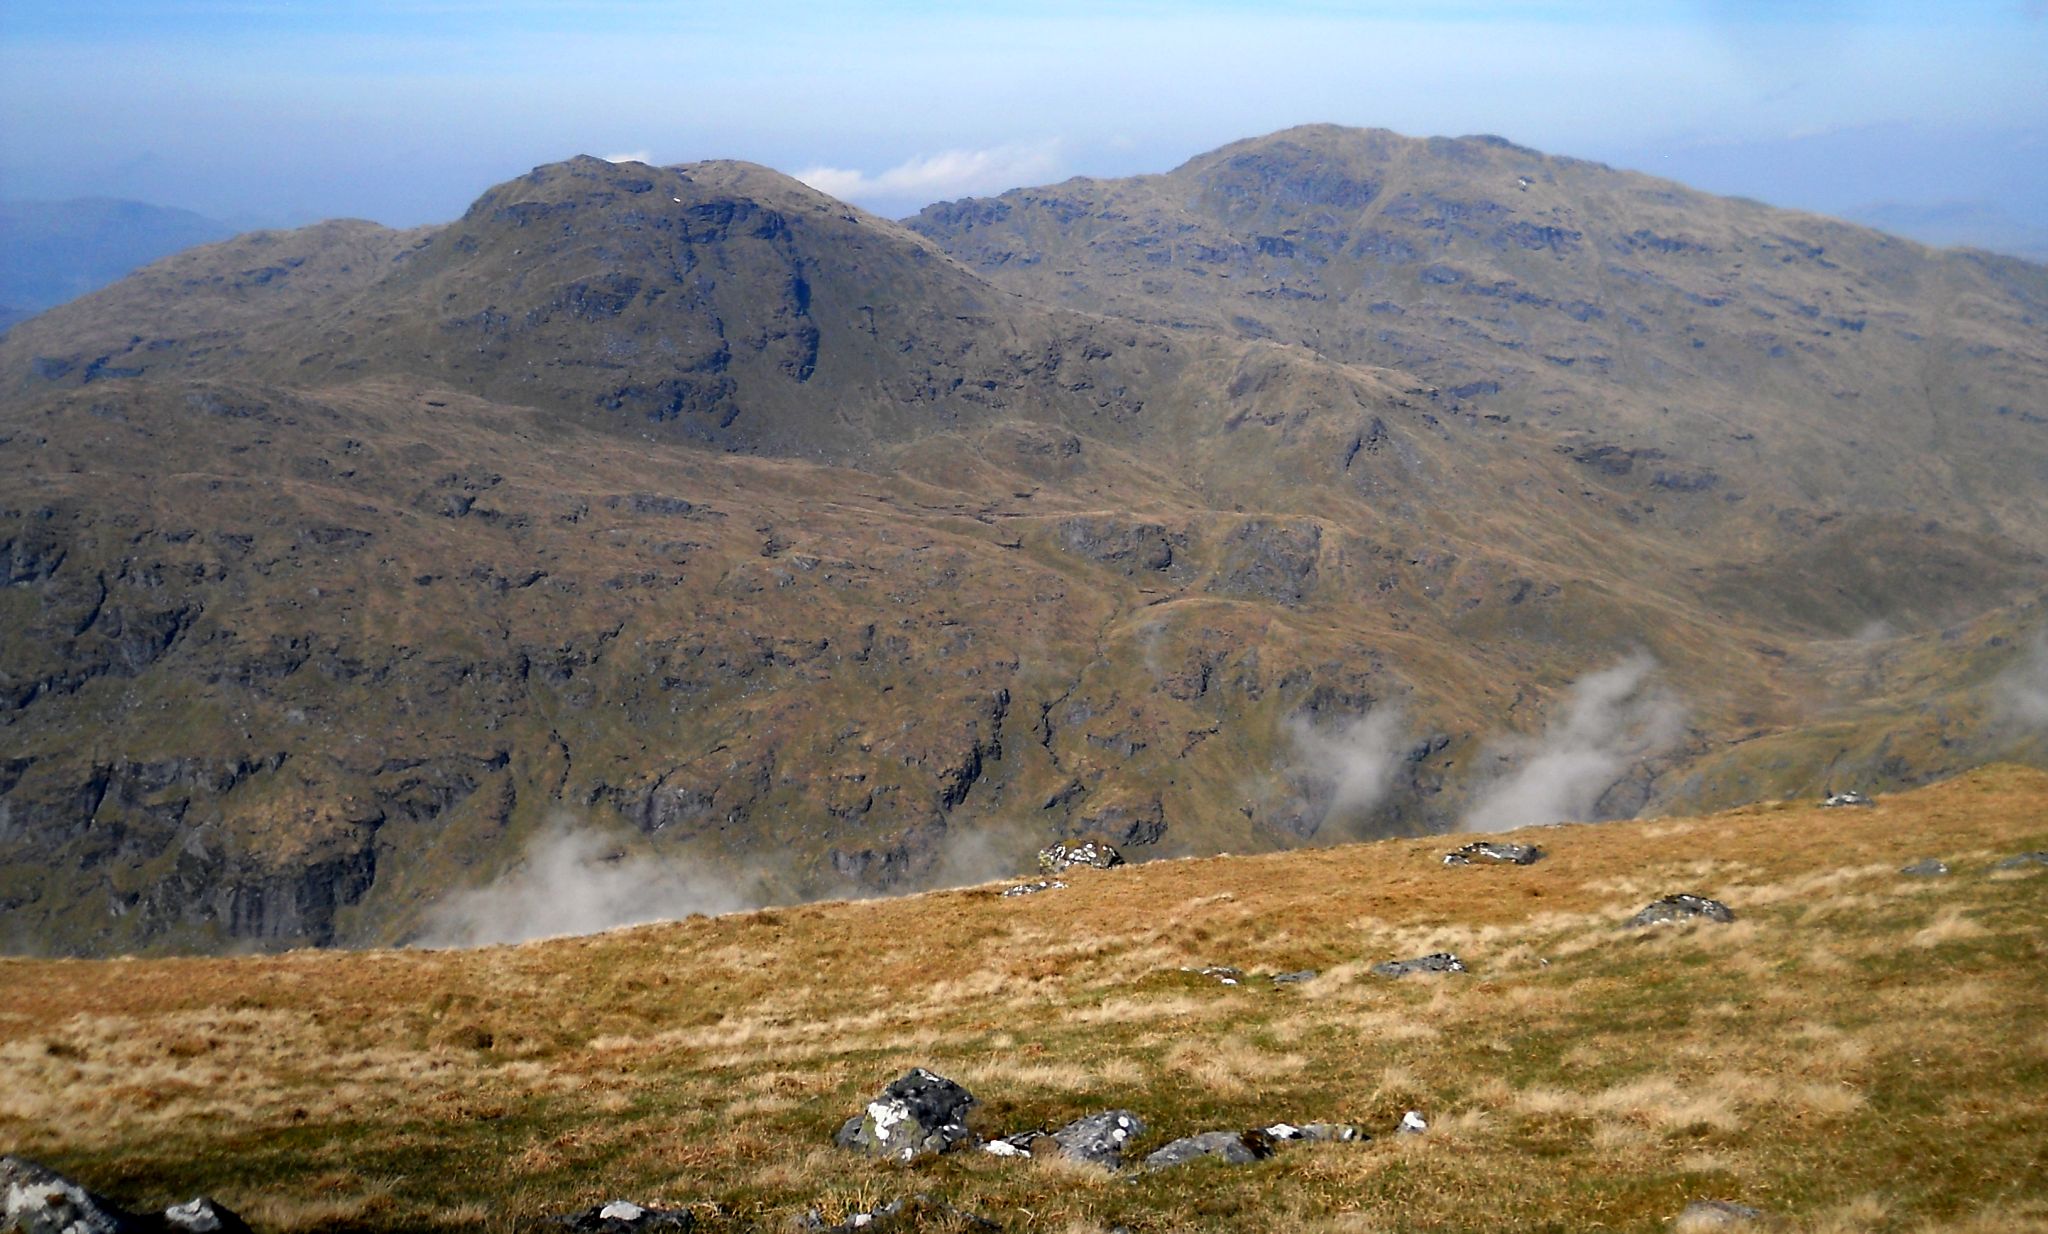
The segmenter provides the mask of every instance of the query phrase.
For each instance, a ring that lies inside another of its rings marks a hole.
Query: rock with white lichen
[[[1716,900],[1688,893],[1681,893],[1664,897],[1649,904],[1625,923],[1630,928],[1642,928],[1694,920],[1730,923],[1735,920],[1735,915],[1728,906]]]
[[[835,1137],[836,1144],[872,1156],[908,1161],[926,1155],[942,1153],[975,1140],[964,1122],[976,1099],[961,1086],[924,1068],[916,1068],[894,1081],[860,1113],[845,1122]]]

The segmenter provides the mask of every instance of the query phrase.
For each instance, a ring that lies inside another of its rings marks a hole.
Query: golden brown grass
[[[699,1208],[708,1229],[780,1228],[808,1209],[841,1216],[916,1192],[1032,1230],[1663,1230],[1690,1198],[1737,1198],[1802,1231],[2029,1230],[2048,1223],[2048,1032],[2048,875],[1989,877],[1997,855],[2048,845],[2048,775],[1997,767],[1857,812],[1763,805],[1702,820],[1543,829],[1551,858],[1531,868],[1444,869],[1441,840],[1398,841],[1275,856],[1167,862],[1077,878],[1069,891],[1009,901],[986,889],[769,911],[477,952],[320,953],[214,960],[0,962],[0,1141],[130,1202],[153,1206],[209,1191],[274,1230],[510,1228],[613,1195]],[[1090,1168],[962,1154],[908,1168],[860,1161],[828,1146],[834,1127],[889,1078],[916,1064],[950,1074],[981,1096],[980,1130],[1000,1134],[1126,1105],[1152,1127],[1141,1149],[1196,1130],[1321,1119],[1359,1122],[1382,1137],[1368,1145],[1291,1146],[1267,1164],[1232,1170],[1199,1165],[1124,1182]],[[1684,889],[1734,904],[1738,923],[1624,932],[1617,923],[1652,896]],[[1460,952],[1470,974],[1384,980],[1370,964],[1441,947]],[[1957,869],[1947,879],[1907,880],[1897,867],[1935,852]],[[1183,970],[1214,962],[1246,970],[1238,987]],[[1410,1107],[1431,1119],[1422,1138],[1386,1134]],[[1266,973],[1320,968],[1308,985],[1272,987]]]

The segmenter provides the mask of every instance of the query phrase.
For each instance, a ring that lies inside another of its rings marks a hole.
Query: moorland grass
[[[159,1205],[205,1191],[273,1230],[510,1229],[611,1196],[697,1207],[711,1229],[780,1228],[812,1208],[831,1220],[918,1192],[1021,1230],[1662,1230],[1694,1198],[1738,1199],[1803,1230],[2048,1230],[2048,868],[1993,872],[1999,856],[2048,846],[2048,775],[1998,766],[1856,811],[1769,804],[1702,819],[1545,828],[1533,834],[1552,854],[1534,867],[1443,868],[1443,840],[1402,840],[1269,856],[1164,862],[1077,877],[1067,891],[1003,900],[992,886],[880,901],[810,905],[468,952],[300,952],[266,958],[0,962],[0,1142],[135,1205]],[[887,1080],[918,1064],[954,1077],[978,1094],[977,1129],[993,1135],[1126,1106],[1149,1124],[1142,1150],[1195,1130],[1317,1120],[1351,1121],[1378,1135],[1372,1143],[1290,1146],[1266,1163],[1113,1176],[1086,1166],[962,1153],[909,1166],[873,1163],[831,1148],[831,1131]],[[1617,924],[1651,897],[1680,889],[1721,897],[1739,921],[1631,933]],[[1368,965],[1439,948],[1458,951],[1470,974],[1385,980]],[[1934,854],[1956,869],[1947,879],[1905,879],[1897,867]],[[1429,1116],[1423,1137],[1389,1134],[1409,1108]],[[1190,971],[1212,963],[1247,971],[1238,987]],[[1313,967],[1315,981],[1275,988],[1265,974]]]

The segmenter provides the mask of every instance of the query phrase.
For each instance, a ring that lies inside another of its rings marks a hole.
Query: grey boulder
[[[1903,875],[1911,877],[1942,877],[1951,874],[1950,868],[1946,863],[1934,858],[1925,858],[1902,867],[1899,872]]]
[[[1419,973],[1461,973],[1467,971],[1461,960],[1454,953],[1440,952],[1405,960],[1383,962],[1373,966],[1372,971],[1378,975],[1396,978]]]
[[[942,1153],[975,1139],[964,1123],[968,1112],[977,1102],[962,1086],[923,1068],[916,1068],[891,1083],[859,1114],[846,1121],[835,1136],[836,1144],[868,1155],[908,1161],[924,1155]]]
[[[1649,904],[1625,923],[1630,928],[1642,928],[1693,920],[1707,920],[1720,923],[1732,923],[1736,916],[1727,905],[1712,899],[1688,893],[1681,893],[1664,897]]]
[[[1201,1133],[1172,1141],[1144,1158],[1144,1166],[1148,1169],[1168,1168],[1206,1157],[1218,1159],[1228,1164],[1248,1164],[1272,1156],[1274,1143],[1264,1130],[1255,1129],[1242,1131],[1214,1131]]]
[[[234,1213],[205,1196],[168,1208],[161,1214],[137,1216],[54,1171],[25,1158],[9,1155],[0,1158],[0,1229],[19,1234],[173,1234],[249,1234],[249,1227]]]
[[[1057,842],[1040,850],[1037,858],[1040,871],[1048,875],[1056,875],[1077,867],[1106,869],[1125,864],[1121,854],[1107,843],[1095,839],[1075,844]]]
[[[1061,1156],[1113,1169],[1121,1167],[1125,1150],[1132,1141],[1144,1133],[1146,1125],[1130,1110],[1116,1109],[1078,1119],[1051,1133],[1051,1138],[1057,1145]]]
[[[1444,865],[1469,865],[1477,861],[1522,865],[1532,864],[1546,855],[1539,846],[1487,841],[1478,841],[1467,844],[1444,855],[1443,860]]]

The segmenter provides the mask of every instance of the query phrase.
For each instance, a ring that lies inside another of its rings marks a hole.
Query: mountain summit
[[[660,895],[610,880],[605,898],[664,912],[988,877],[1054,840],[1105,837],[1136,858],[1741,801],[1764,793],[1912,783],[1995,757],[2048,758],[2000,702],[2042,622],[2048,274],[1475,138],[1434,142],[1319,126],[1226,147],[1165,175],[1034,188],[884,221],[750,164],[554,163],[488,191],[455,223],[403,233],[351,221],[247,236],[175,256],[0,337],[1,554],[10,638],[0,653],[0,945],[70,952],[401,941],[435,934],[466,888],[595,852],[586,870],[654,871]]]

